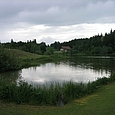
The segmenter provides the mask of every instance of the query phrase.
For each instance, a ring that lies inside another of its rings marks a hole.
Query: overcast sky
[[[104,34],[105,32],[109,33],[111,29],[115,31],[115,0],[0,0],[0,42],[10,42],[11,38],[15,41],[24,41],[36,39],[38,43],[43,42],[41,41],[48,43],[46,44],[52,43],[56,41],[60,41],[60,42],[72,40],[73,39],[90,37],[95,35],[103,33]]]

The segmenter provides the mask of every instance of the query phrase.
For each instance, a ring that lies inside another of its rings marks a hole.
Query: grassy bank
[[[67,58],[69,57],[62,54],[45,55],[39,55],[32,53],[27,52],[15,49],[6,49],[10,54],[11,55],[15,57],[16,57],[16,58],[20,63],[20,67],[23,68],[32,66],[36,66],[42,63],[50,62],[54,61],[53,62],[62,60],[69,59]]]
[[[97,80],[93,82],[87,84],[70,82],[58,83],[51,83],[49,86],[48,84],[41,86],[33,86],[24,82],[20,81],[18,85],[15,83],[8,83],[5,81],[1,79],[0,80],[0,100],[2,100],[5,102],[11,102],[19,104],[23,104],[36,105],[40,106],[44,105],[53,106],[61,106],[67,104],[67,103],[85,96],[93,93],[102,86],[113,82],[115,81],[115,75],[111,75],[110,78],[100,78]]]
[[[113,83],[103,86],[96,91],[96,92],[92,94],[78,99],[73,101],[62,107],[46,106],[36,106],[24,105],[20,105],[8,103],[4,103],[0,102],[0,115],[26,115],[24,114],[31,115],[64,115],[115,115],[115,83]]]

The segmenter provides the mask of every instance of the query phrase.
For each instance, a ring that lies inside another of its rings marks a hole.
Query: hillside
[[[38,58],[42,57],[42,55],[38,55],[33,53],[31,53],[24,51],[16,49],[6,49],[7,52],[16,57],[21,58],[35,58],[33,59]]]
[[[21,68],[33,66],[36,66],[42,63],[50,62],[54,61],[58,61],[69,58],[60,54],[48,55],[40,55],[32,53],[26,52],[21,50],[15,49],[6,49],[6,52],[13,56],[13,57],[17,58],[18,61],[19,59],[21,66]]]
[[[38,55],[36,54],[23,51],[16,49],[10,49],[4,48],[0,48],[0,56],[1,54],[0,59],[0,72],[8,71],[13,70],[21,69],[27,67],[40,65],[39,64],[47,61],[51,61],[50,60],[49,56],[42,55]]]

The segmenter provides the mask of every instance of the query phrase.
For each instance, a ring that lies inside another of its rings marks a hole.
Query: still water
[[[7,80],[11,81],[15,81],[24,80],[28,82],[28,83],[37,84],[43,84],[47,82],[47,83],[52,82],[57,82],[70,81],[70,80],[74,82],[82,82],[87,83],[87,82],[96,80],[97,78],[104,77],[109,77],[110,74],[114,72],[115,72],[115,58],[107,57],[74,57],[73,59],[60,62],[52,63],[41,64],[41,65],[36,67],[32,67],[24,69],[18,71],[14,71],[2,73],[1,72],[0,77],[1,77]]]

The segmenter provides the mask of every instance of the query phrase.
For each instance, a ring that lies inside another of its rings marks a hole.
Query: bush
[[[20,67],[20,65],[18,59],[11,55],[9,54],[11,53],[7,52],[4,48],[0,47],[0,72],[12,70],[19,69]]]

